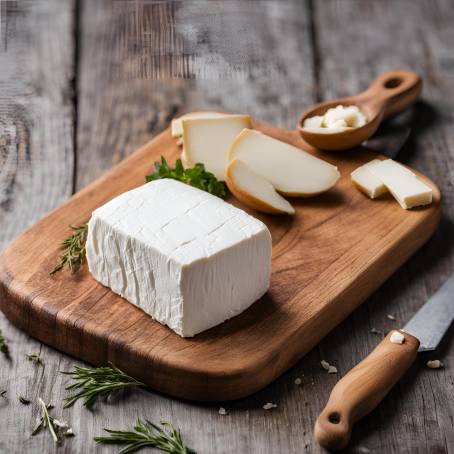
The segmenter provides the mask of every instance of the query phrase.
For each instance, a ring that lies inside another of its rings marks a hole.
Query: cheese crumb
[[[302,383],[302,379],[298,377],[298,379],[297,377],[294,381],[295,385],[301,385]]]
[[[271,403],[269,402],[265,404],[264,403],[263,408],[265,410],[269,410],[277,407],[277,404]]]
[[[338,371],[336,367],[331,365],[330,365],[328,369],[328,374],[331,374],[338,373]]]
[[[403,344],[405,340],[405,338],[403,334],[401,332],[397,331],[393,331],[390,337],[390,342],[391,342],[395,344]]]
[[[327,371],[329,374],[333,374],[338,372],[337,368],[334,366],[329,364],[327,361],[323,360],[320,363],[323,369]]]
[[[329,369],[330,365],[327,361],[323,360],[320,363],[323,369],[325,369],[327,372]]]
[[[228,413],[227,411],[224,407],[220,407],[218,412],[219,414],[220,415],[225,416],[223,415],[228,415]]]
[[[397,318],[393,315],[389,314],[388,313],[386,317],[390,320],[391,320],[395,321],[396,319]]]
[[[443,367],[443,363],[439,360],[428,360],[426,364],[427,367],[433,369],[438,369]]]

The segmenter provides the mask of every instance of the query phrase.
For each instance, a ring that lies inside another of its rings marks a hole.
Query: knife
[[[425,352],[435,350],[454,319],[454,275],[424,304],[402,330],[392,330],[372,352],[341,379],[334,387],[327,403],[316,422],[314,431],[314,435],[319,444],[328,449],[342,449],[346,447],[350,439],[353,424],[370,412],[378,405],[395,384],[409,368],[414,361],[418,352]],[[391,342],[391,336],[394,340],[402,335],[404,339],[402,344]]]

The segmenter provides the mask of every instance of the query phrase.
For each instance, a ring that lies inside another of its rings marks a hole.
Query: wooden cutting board
[[[94,209],[119,194],[142,184],[161,154],[173,162],[180,150],[168,129],[69,200],[12,242],[0,256],[0,307],[11,322],[39,340],[94,365],[105,365],[109,361],[155,389],[174,396],[202,401],[235,399],[248,395],[264,387],[294,364],[375,290],[432,235],[440,218],[440,192],[433,183],[423,178],[434,190],[434,203],[426,207],[405,212],[389,195],[373,202],[353,187],[350,181],[350,171],[377,155],[365,149],[318,155],[339,167],[342,177],[334,189],[324,195],[309,199],[292,199],[296,209],[295,217],[271,217],[247,210],[267,223],[273,238],[273,258],[271,287],[266,296],[240,315],[191,339],[182,338],[94,280],[85,266],[74,276],[65,270],[53,276],[48,274],[58,260],[60,243],[70,232],[68,226],[86,222]],[[297,146],[309,149],[296,132],[257,125],[258,129]],[[236,200],[228,199],[238,206],[242,206]]]

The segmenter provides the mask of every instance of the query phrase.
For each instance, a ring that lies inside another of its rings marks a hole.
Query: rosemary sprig
[[[24,397],[21,395],[19,395],[18,398],[21,404],[22,403],[24,405],[29,405],[31,402],[32,401],[25,397]]]
[[[85,248],[88,229],[88,225],[86,224],[76,226],[70,226],[74,233],[62,242],[63,253],[60,257],[60,261],[59,262],[50,273],[52,275],[61,270],[66,266],[70,269],[71,273],[75,273],[80,267],[85,260],[86,252],[86,248]]]
[[[174,170],[169,166],[164,157],[161,156],[161,161],[154,164],[155,170],[153,174],[146,176],[146,181],[148,182],[159,179],[166,178],[174,179],[208,192],[221,198],[225,198],[227,194],[225,185],[222,181],[218,181],[215,175],[205,170],[204,164],[199,163],[191,168],[184,168],[180,159],[177,159]]]
[[[55,443],[59,443],[59,437],[57,436],[56,429],[54,425],[54,417],[50,416],[49,411],[54,407],[50,404],[46,405],[42,399],[38,398],[39,403],[41,407],[41,415],[38,420],[36,425],[32,432],[32,436],[36,435],[39,432],[44,428],[48,428],[49,431]]]
[[[132,387],[145,387],[146,385],[129,376],[111,363],[109,367],[87,368],[76,366],[73,372],[61,372],[72,377],[76,382],[65,389],[76,393],[64,399],[66,403],[64,408],[71,406],[79,399],[84,398],[84,406],[90,409],[96,401],[98,397],[104,397],[106,401],[109,396],[118,391]]]
[[[34,363],[36,367],[37,366],[42,365],[42,362],[40,357],[40,353],[29,353],[31,354],[26,354],[26,359],[29,361]]]
[[[6,340],[2,334],[2,332],[0,329],[0,352],[2,352],[8,359],[9,357],[9,348],[7,343]]]
[[[185,446],[179,430],[175,429],[172,424],[165,422],[161,423],[163,428],[154,423],[146,419],[144,423],[139,419],[134,427],[132,431],[123,431],[104,429],[111,436],[101,437],[94,437],[95,443],[128,445],[120,451],[119,454],[129,454],[137,452],[140,449],[146,447],[153,447],[165,452],[173,454],[196,454],[195,451]]]

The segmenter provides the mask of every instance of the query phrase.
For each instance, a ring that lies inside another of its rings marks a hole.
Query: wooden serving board
[[[53,276],[48,275],[60,255],[59,244],[71,232],[67,226],[86,222],[94,209],[121,193],[142,184],[146,175],[162,154],[172,162],[181,152],[167,130],[66,202],[11,243],[0,256],[0,308],[14,324],[39,340],[94,365],[105,365],[108,361],[157,390],[179,397],[203,401],[236,399],[252,393],[264,387],[294,364],[378,287],[432,235],[440,218],[440,192],[433,183],[423,178],[434,190],[434,203],[426,207],[405,212],[389,195],[373,202],[352,186],[349,172],[377,155],[365,149],[318,155],[339,167],[342,177],[334,189],[319,197],[293,200],[296,210],[295,216],[266,216],[247,210],[264,221],[270,229],[273,239],[273,258],[271,287],[266,296],[240,315],[191,339],[182,338],[94,280],[85,266],[74,276],[65,270]],[[300,147],[309,149],[296,132],[257,125],[264,132]],[[236,200],[228,199],[238,206],[242,206]]]

